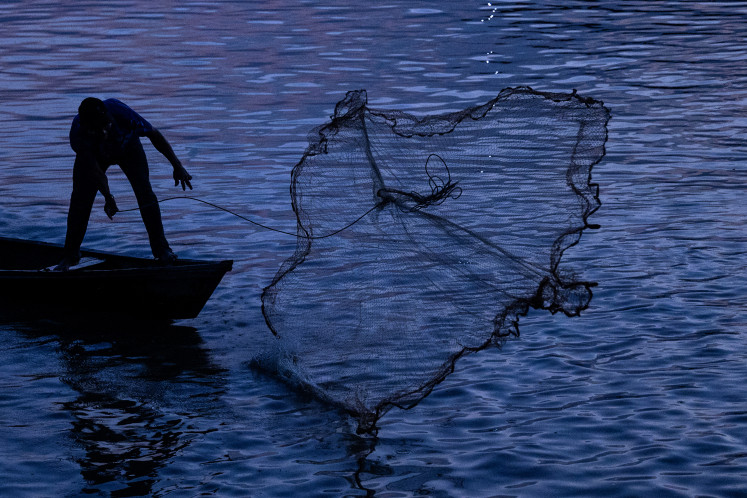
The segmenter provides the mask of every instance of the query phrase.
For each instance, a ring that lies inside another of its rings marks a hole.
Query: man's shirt
[[[106,139],[104,140],[89,136],[82,128],[80,124],[80,118],[76,115],[73,120],[70,132],[70,143],[73,150],[78,154],[88,149],[101,162],[110,164],[115,162],[125,149],[133,142],[153,131],[152,125],[135,111],[119,100],[113,98],[102,101],[113,119],[112,126]]]

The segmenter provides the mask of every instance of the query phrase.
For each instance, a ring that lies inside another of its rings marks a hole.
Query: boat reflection
[[[61,380],[78,394],[60,407],[72,417],[71,438],[82,451],[73,453],[86,485],[81,494],[105,494],[113,496],[151,496],[159,480],[159,472],[181,451],[202,434],[210,432],[215,428],[205,427],[204,415],[218,410],[225,387],[224,371],[213,364],[195,328],[180,325],[136,322],[101,325],[82,321],[23,324],[24,333],[38,337],[53,335],[58,342]]]

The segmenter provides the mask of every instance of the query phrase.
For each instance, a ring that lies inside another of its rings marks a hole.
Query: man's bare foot
[[[70,267],[74,266],[79,263],[79,258],[69,258],[65,257],[56,267],[54,267],[53,271],[67,271]]]
[[[174,264],[177,259],[177,255],[170,249],[166,249],[166,250],[157,257],[156,256],[156,261],[160,264],[165,266],[169,266]]]

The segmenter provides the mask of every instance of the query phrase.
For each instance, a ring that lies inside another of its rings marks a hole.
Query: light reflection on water
[[[600,282],[589,310],[575,320],[536,312],[522,320],[521,339],[461,361],[455,373],[415,410],[387,414],[376,441],[359,440],[340,414],[245,366],[248,359],[273,344],[259,310],[259,293],[296,245],[288,236],[262,231],[196,203],[175,200],[163,205],[167,235],[181,256],[235,258],[235,266],[201,316],[162,344],[60,332],[57,324],[3,325],[1,494],[75,494],[87,488],[109,494],[125,488],[159,495],[366,494],[366,489],[405,495],[428,492],[441,496],[530,495],[737,494],[747,480],[744,458],[745,293],[745,109],[747,90],[743,36],[744,3],[562,2],[439,3],[396,0],[385,4],[320,2],[110,2],[79,7],[70,2],[7,2],[0,5],[0,120],[0,227],[3,235],[62,241],[73,157],[65,139],[78,101],[89,94],[120,97],[165,132],[194,178],[195,195],[290,232],[295,226],[288,190],[291,168],[302,154],[309,129],[326,121],[345,91],[366,88],[371,105],[422,114],[451,111],[488,100],[505,86],[528,85],[541,90],[577,91],[605,101],[613,112],[606,158],[594,171],[604,205],[591,219],[603,229],[587,233],[565,259],[586,279]],[[86,241],[88,247],[148,255],[144,231],[136,213],[120,213],[111,224],[96,206]],[[161,199],[174,194],[167,163],[148,147],[154,186]],[[135,205],[122,174],[113,170],[111,184],[122,208]]]

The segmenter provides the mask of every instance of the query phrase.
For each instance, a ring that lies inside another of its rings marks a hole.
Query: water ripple
[[[229,216],[183,200],[163,205],[167,235],[181,256],[233,257],[237,263],[193,327],[129,340],[129,335],[60,329],[59,324],[2,324],[0,495],[77,495],[82,493],[239,496],[340,495],[533,496],[738,496],[747,482],[745,389],[747,292],[745,187],[747,78],[743,2],[440,2],[302,2],[214,1],[156,4],[139,0],[94,3],[73,10],[69,1],[34,0],[0,4],[0,82],[3,88],[0,137],[0,226],[4,235],[62,242],[73,155],[66,142],[70,121],[80,100],[90,94],[123,98],[164,132],[195,178],[195,194],[268,224],[293,231],[295,221],[288,192],[290,170],[304,151],[308,130],[325,122],[347,90],[366,88],[372,105],[422,114],[457,110],[486,100],[508,85],[579,93],[603,100],[612,111],[606,160],[594,169],[603,204],[590,220],[602,228],[586,233],[565,259],[579,275],[599,283],[591,307],[576,319],[532,313],[521,320],[521,338],[458,362],[455,373],[414,410],[389,412],[375,441],[361,438],[339,412],[247,367],[249,357],[273,345],[259,310],[259,293],[296,246],[294,240],[238,224]],[[145,255],[149,252],[139,217],[120,215],[110,224],[96,204],[86,240],[88,247]],[[174,195],[168,165],[149,147],[152,181],[159,197]],[[135,203],[122,174],[112,171],[111,186],[125,208]]]

